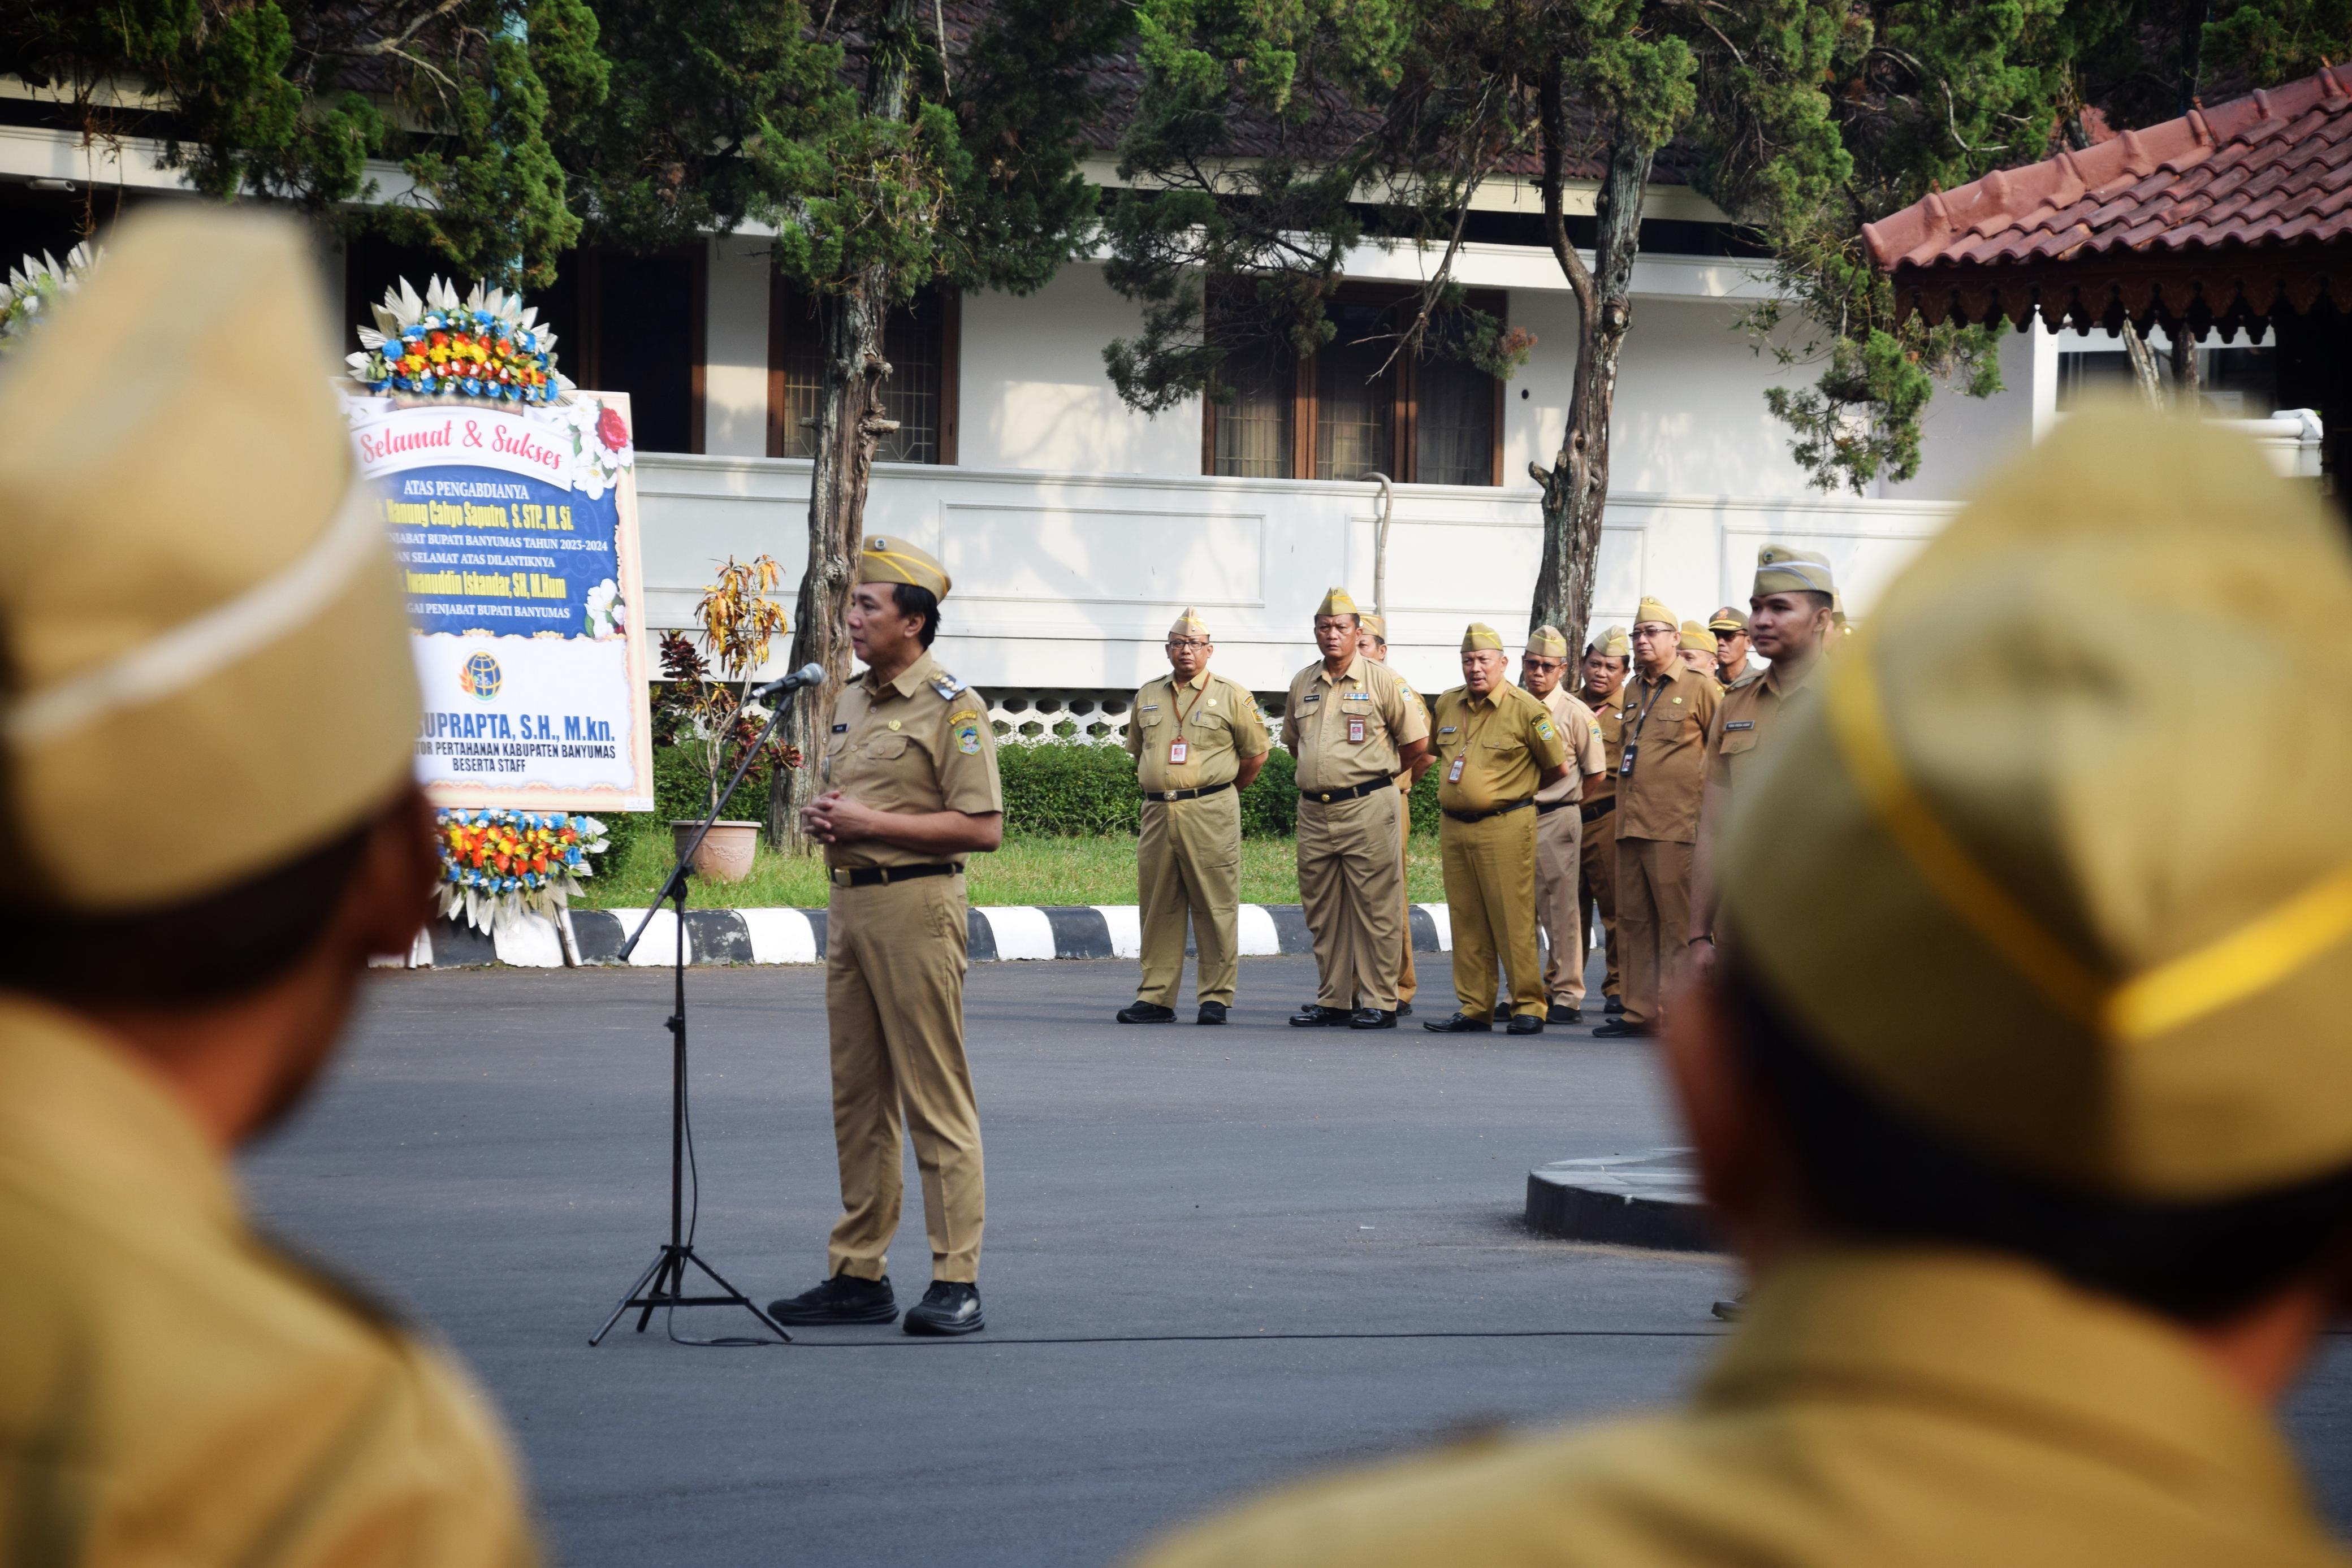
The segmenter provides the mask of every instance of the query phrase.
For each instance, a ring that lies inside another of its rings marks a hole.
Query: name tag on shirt
[[[1181,766],[1187,761],[1189,750],[1187,742],[1180,737],[1171,741],[1169,749],[1169,761],[1171,766]]]
[[[1352,743],[1361,743],[1367,738],[1367,729],[1365,721],[1362,717],[1350,716],[1348,720],[1347,726],[1349,741]]]
[[[1754,728],[1754,720],[1743,720],[1741,721],[1728,721],[1723,727],[1726,731],[1748,730]]]
[[[1457,755],[1453,761],[1445,780],[1450,783],[1458,783],[1461,779],[1465,769],[1465,757]]]

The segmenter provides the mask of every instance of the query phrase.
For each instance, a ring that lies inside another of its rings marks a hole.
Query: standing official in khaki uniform
[[[1397,1014],[1401,1018],[1411,1016],[1417,989],[1417,967],[1413,954],[1409,899],[1406,919],[1402,923]],[[1425,751],[1412,767],[1398,774],[1395,783],[1400,794],[1400,852],[1409,864],[1411,821],[1410,797],[1414,785],[1432,764],[1432,756]],[[1364,656],[1386,666],[1389,657],[1384,616],[1365,612],[1359,617],[1359,648]],[[1418,709],[1424,727],[1428,722],[1427,704],[1407,681],[1404,688]]]
[[[1281,740],[1296,759],[1300,795],[1296,843],[1303,908],[1319,971],[1318,1002],[1290,1018],[1299,1027],[1394,1028],[1397,1004],[1395,987],[1404,909],[1402,837],[1396,817],[1405,805],[1394,781],[1427,751],[1427,727],[1417,702],[1399,677],[1359,652],[1359,621],[1353,600],[1335,587],[1318,607],[1313,627],[1322,659],[1293,677],[1286,702]]]
[[[1758,671],[1748,656],[1752,644],[1748,616],[1733,606],[1723,606],[1715,612],[1706,629],[1717,638],[1716,670],[1718,684],[1727,689]]]
[[[1214,647],[1206,624],[1189,607],[1170,629],[1166,649],[1172,673],[1143,686],[1135,698],[1126,739],[1141,789],[1139,875],[1141,976],[1136,1001],[1115,1015],[1122,1024],[1172,1023],[1182,975],[1188,917],[1195,938],[1197,1025],[1223,1025],[1237,980],[1237,897],[1241,832],[1239,792],[1255,781],[1272,745],[1254,697],[1244,687],[1207,670]]]
[[[1989,486],[1894,585],[1866,635],[1815,675],[1819,700],[1790,711],[1780,754],[1727,830],[1722,967],[1675,1013],[1664,1052],[1704,1189],[1756,1283],[1751,1311],[1680,1410],[1559,1437],[1479,1446],[1305,1487],[1171,1544],[1150,1568],[1388,1568],[1454,1562],[1531,1568],[1714,1568],[1723,1564],[2347,1568],[2276,1419],[2331,1320],[2352,1303],[2352,1058],[2341,1038],[2352,1000],[2352,824],[2340,798],[2352,761],[2352,695],[2300,684],[2241,728],[2239,765],[2263,789],[2259,810],[2211,813],[2210,774],[2192,765],[2118,769],[2115,758],[2171,756],[2183,713],[2244,707],[2241,660],[2156,663],[2115,627],[2179,623],[2256,668],[2293,668],[2299,628],[2352,618],[2352,568],[2317,497],[2275,477],[2253,444],[2211,424],[2085,409]]]
[[[853,650],[867,668],[840,693],[820,768],[824,791],[803,810],[804,830],[825,846],[829,878],[826,994],[836,1145],[844,1212],[831,1234],[826,1281],[799,1296],[772,1302],[770,1314],[787,1323],[887,1323],[898,1316],[886,1253],[900,1220],[903,1135],[911,1138],[921,1182],[933,1282],[902,1325],[909,1334],[963,1334],[985,1326],[976,1283],[984,1217],[982,1155],[977,1108],[965,1048],[962,996],[967,960],[966,856],[995,850],[1002,841],[1002,793],[986,702],[929,654],[950,580],[936,559],[895,535],[866,539],[847,622]]]
[[[244,1218],[232,1155],[298,1107],[335,1049],[373,954],[407,950],[439,881],[431,809],[413,780],[419,706],[411,636],[375,491],[355,475],[348,424],[329,387],[333,340],[309,234],[291,221],[191,204],[133,213],[110,234],[105,262],[0,369],[0,1563],[229,1568],[520,1568],[537,1560],[506,1446],[483,1396],[393,1316],[269,1243]],[[168,810],[156,804],[157,768],[170,769]]]
[[[1720,697],[1711,668],[1695,671],[1679,658],[1686,641],[1671,612],[1654,599],[1643,599],[1633,629],[1635,675],[1624,687],[1619,708],[1622,738],[1618,780],[1616,895],[1623,978],[1623,1015],[1595,1030],[1598,1038],[1644,1037],[1654,1031],[1664,998],[1680,977],[1687,925],[1692,863],[1704,779],[1706,734]]]
[[[1631,665],[1631,641],[1624,628],[1611,626],[1587,648],[1580,665],[1584,683],[1578,696],[1593,712],[1601,730],[1605,765],[1599,783],[1587,786],[1579,813],[1582,823],[1577,920],[1579,976],[1589,964],[1590,931],[1597,916],[1602,931],[1605,963],[1603,985],[1604,1012],[1612,1017],[1622,1013],[1621,944],[1618,937],[1615,909],[1616,853],[1615,838],[1616,784],[1622,747],[1621,697]]]
[[[1496,1009],[1496,975],[1498,957],[1507,972],[1512,1034],[1539,1034],[1546,1024],[1535,911],[1536,798],[1538,789],[1568,778],[1566,744],[1543,703],[1507,681],[1507,663],[1498,633],[1481,622],[1466,628],[1460,656],[1465,683],[1441,695],[1433,706],[1433,746],[1440,771],[1441,846],[1453,944],[1453,970],[1459,1009],[1447,1020],[1425,1022],[1424,1030],[1449,1033],[1489,1031]]]
[[[1687,668],[1713,678],[1717,673],[1717,642],[1712,632],[1694,621],[1685,621],[1680,627],[1680,661]]]
[[[1567,642],[1557,629],[1543,625],[1531,633],[1521,659],[1521,686],[1546,706],[1569,754],[1564,776],[1539,789],[1535,798],[1538,815],[1534,883],[1538,920],[1548,944],[1544,978],[1548,1023],[1570,1025],[1581,1022],[1585,944],[1580,930],[1580,868],[1582,833],[1580,810],[1585,790],[1599,782],[1607,767],[1600,724],[1592,710],[1569,693]]]

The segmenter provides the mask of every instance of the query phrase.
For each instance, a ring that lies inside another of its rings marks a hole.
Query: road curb
[[[621,964],[620,948],[646,915],[644,910],[581,910],[567,912],[564,930],[544,916],[525,916],[489,935],[445,918],[432,923],[406,956],[377,960],[381,966],[415,967],[608,966]],[[968,909],[967,953],[973,962],[1129,958],[1139,955],[1140,926],[1138,905],[978,906]],[[688,910],[684,930],[688,963],[698,966],[809,964],[824,962],[827,947],[824,909],[772,908]],[[1308,954],[1311,946],[1301,905],[1242,904],[1236,936],[1242,957]],[[672,963],[678,938],[677,915],[663,907],[625,964],[656,967]],[[1414,951],[1450,951],[1450,928],[1445,904],[1408,906]]]

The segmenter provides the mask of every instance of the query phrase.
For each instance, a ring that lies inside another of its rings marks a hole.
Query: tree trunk
[[[1597,235],[1590,273],[1565,246],[1565,224],[1556,224],[1555,246],[1578,299],[1580,320],[1575,378],[1563,444],[1550,471],[1530,465],[1530,472],[1541,486],[1542,553],[1531,605],[1530,625],[1553,624],[1566,636],[1573,659],[1587,643],[1609,477],[1611,420],[1623,344],[1631,324],[1630,278],[1638,246],[1643,195],[1656,151],[1619,141],[1609,148],[1596,203]],[[1548,212],[1557,213],[1559,194],[1548,123],[1545,199]]]
[[[2172,389],[2171,398],[2173,405],[2194,413],[2201,410],[2200,373],[2196,340],[2184,323],[2172,328],[2169,357]]]
[[[790,665],[821,664],[827,673],[823,686],[799,695],[782,731],[782,739],[802,753],[803,767],[771,774],[767,828],[772,843],[805,852],[815,847],[800,831],[798,811],[823,789],[818,770],[838,693],[850,676],[852,659],[845,619],[864,532],[863,519],[883,410],[880,388],[892,371],[883,354],[884,324],[891,304],[887,269],[875,266],[852,274],[838,291],[819,291],[817,298],[825,371],[815,419],[817,437],[808,515],[808,558],[796,601]],[[915,44],[913,0],[895,0],[877,32],[864,95],[866,113],[878,120],[901,120],[907,112]]]
[[[2123,321],[2122,331],[2137,392],[2148,408],[2160,411],[2165,405],[2165,394],[2160,375],[2153,350],[2127,316]]]

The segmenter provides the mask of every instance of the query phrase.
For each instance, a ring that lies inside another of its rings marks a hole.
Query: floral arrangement
[[[21,345],[57,302],[78,288],[98,257],[88,245],[78,245],[71,249],[62,266],[47,251],[37,259],[27,254],[0,287],[0,355]]]
[[[627,421],[620,411],[600,400],[572,403],[558,416],[568,429],[575,460],[574,485],[593,501],[618,482],[619,475],[635,467],[634,440]]]
[[[376,326],[357,329],[362,350],[347,357],[352,378],[375,394],[477,399],[528,404],[551,404],[562,401],[573,385],[555,370],[555,335],[539,325],[536,308],[524,308],[520,298],[479,282],[461,302],[452,285],[436,276],[421,298],[406,280],[387,290],[383,303],[373,308]]]
[[[441,855],[440,913],[454,919],[460,916],[485,933],[530,913],[558,919],[570,896],[582,891],[577,878],[594,874],[591,858],[610,850],[604,824],[593,817],[498,810],[442,809],[436,815],[436,836]]]
[[[681,747],[707,781],[709,807],[719,809],[720,791],[742,749],[759,738],[770,711],[751,697],[751,674],[767,662],[773,640],[789,632],[788,616],[769,594],[782,581],[782,568],[764,552],[747,564],[729,557],[696,607],[709,656],[682,633],[664,632],[659,651],[664,680],[656,689],[654,707],[655,743]],[[764,758],[770,768],[798,768],[803,760],[798,749],[772,739]]]

